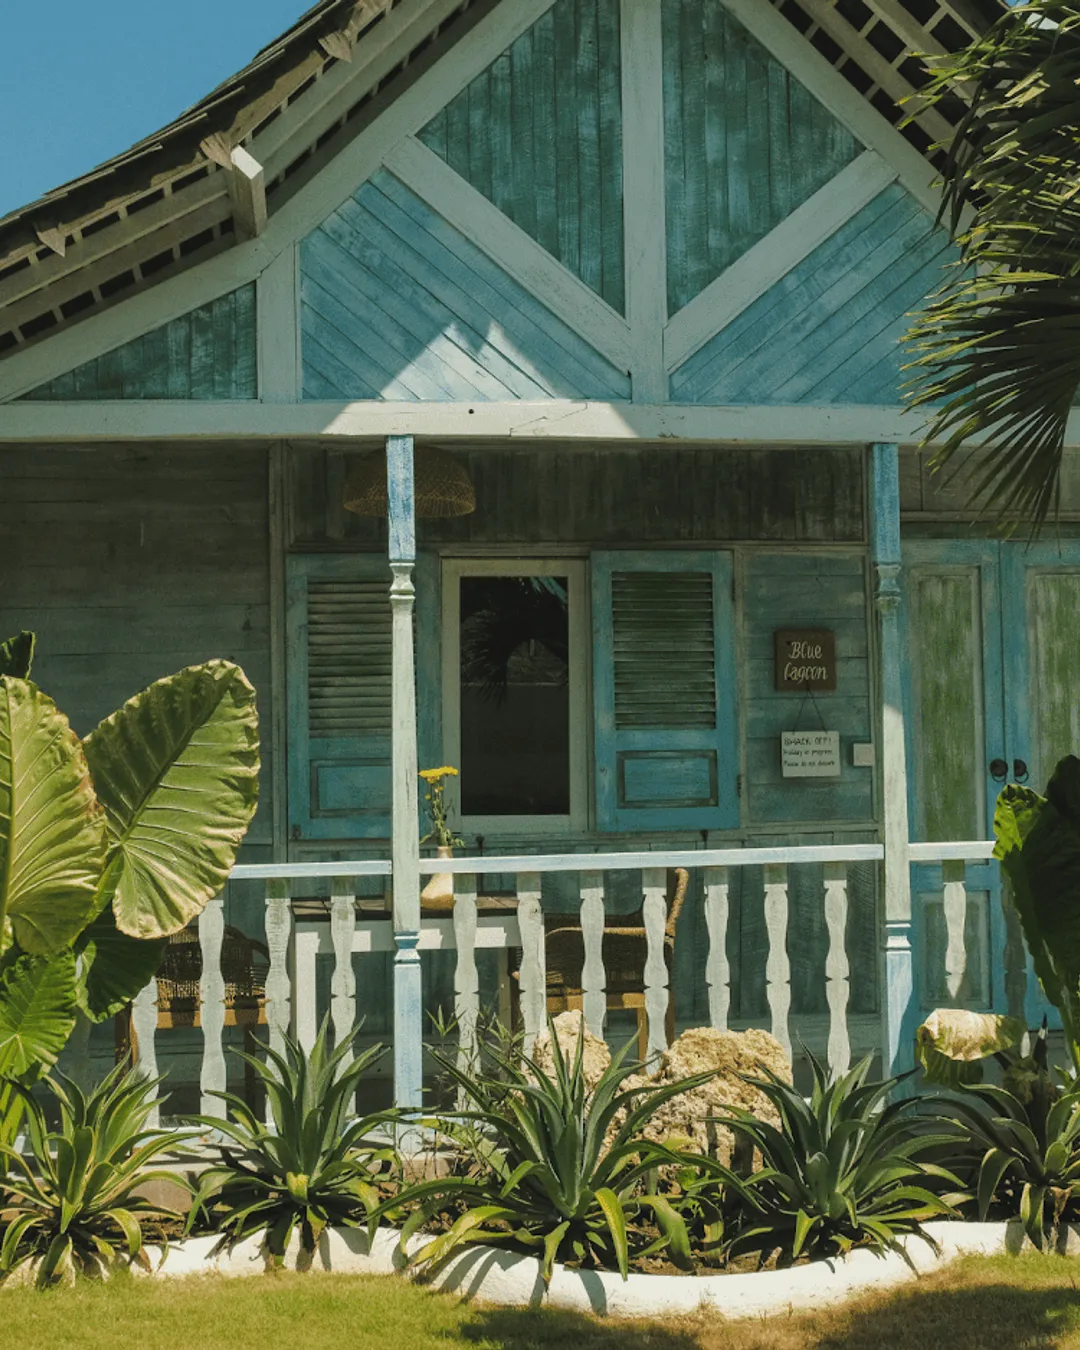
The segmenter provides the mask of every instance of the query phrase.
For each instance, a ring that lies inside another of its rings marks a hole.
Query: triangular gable
[[[708,404],[895,404],[900,401],[906,355],[899,342],[910,325],[910,314],[946,279],[942,269],[958,256],[946,235],[900,185],[887,188],[679,367],[672,376],[671,395],[673,401]]]
[[[668,310],[673,315],[846,166],[863,149],[851,133],[730,14],[720,0],[666,0],[662,6],[667,240]]]
[[[255,285],[248,284],[161,326],[28,392],[22,398],[39,401],[153,399],[205,400],[218,399],[235,400],[256,398]]]
[[[623,312],[624,286],[619,0],[560,0],[419,132],[419,139],[618,312]]]
[[[630,381],[470,242],[386,170],[381,170],[304,242],[300,252],[303,397],[319,399],[492,400],[568,397],[626,399]]]

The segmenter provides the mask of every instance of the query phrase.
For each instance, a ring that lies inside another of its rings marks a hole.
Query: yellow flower
[[[451,766],[443,766],[438,768],[421,770],[419,776],[429,783],[435,784],[441,781],[444,777],[451,776],[458,776],[458,770]]]

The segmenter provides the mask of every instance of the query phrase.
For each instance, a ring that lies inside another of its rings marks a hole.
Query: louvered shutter
[[[289,558],[289,798],[290,832],[293,839],[388,838],[390,833],[391,626],[389,566],[385,557],[368,555],[318,556]]]
[[[739,825],[731,555],[713,552],[597,553],[592,558],[597,824],[602,830],[719,829]]]

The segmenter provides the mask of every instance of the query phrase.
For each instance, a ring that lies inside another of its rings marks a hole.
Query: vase
[[[452,911],[454,902],[453,877],[451,873],[438,873],[430,877],[420,896],[422,909],[429,911]],[[451,858],[453,854],[453,847],[449,845],[438,845],[436,855],[440,858]]]

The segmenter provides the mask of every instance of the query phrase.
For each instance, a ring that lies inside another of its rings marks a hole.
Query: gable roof
[[[496,6],[513,0],[321,0],[290,29],[256,56],[250,64],[161,131],[83,176],[0,220],[0,359],[224,250],[250,235],[380,112]],[[910,98],[927,77],[916,51],[934,55],[958,50],[1005,9],[1005,0],[769,0],[799,34],[928,159],[934,160],[934,143],[949,138],[962,109],[961,90],[954,104],[922,109]]]

